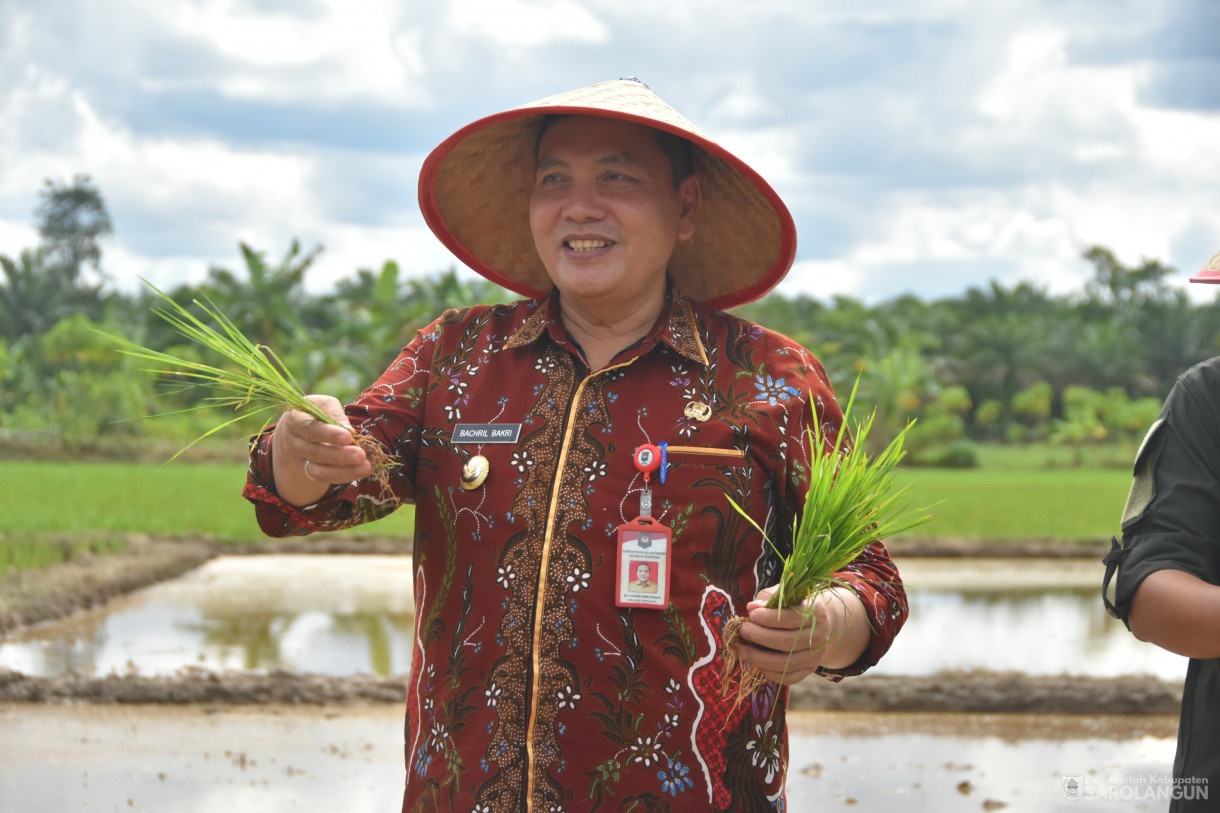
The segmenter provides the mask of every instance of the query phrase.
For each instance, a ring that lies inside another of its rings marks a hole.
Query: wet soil
[[[120,705],[89,707],[0,703],[0,797],[4,811],[151,810],[182,813],[381,811],[399,809],[403,779],[402,707],[385,705],[318,706]],[[1006,714],[881,714],[830,711],[789,714],[790,768],[786,782],[789,810],[936,811],[940,813],[976,813],[981,810],[1027,813],[1125,813],[1166,807],[1098,795],[1082,800],[1065,798],[1062,782],[1071,773],[1097,790],[1119,789],[1124,781],[1168,777],[1174,753],[1176,717]]]
[[[865,675],[848,679],[836,684],[808,679],[793,689],[790,696],[790,707],[797,709],[851,711],[892,711],[1081,714],[1176,714],[1180,709],[1182,685],[1149,676],[1093,677],[1072,675],[1048,676],[984,670],[954,671],[924,676]]]
[[[1099,560],[1109,551],[1110,543],[1108,539],[1061,540],[1046,538],[1006,539],[991,539],[968,537],[958,537],[905,535],[886,541],[887,546],[892,555],[902,557],[945,557],[1000,558],[1085,559]]]
[[[861,676],[836,684],[810,679],[791,691],[790,706],[794,710],[1081,714],[1175,714],[1180,707],[1182,686],[1146,676],[1111,678],[1068,676],[1031,676],[1020,673],[980,671],[944,672],[928,676]],[[189,669],[172,676],[147,676],[136,673],[100,676],[71,673],[53,677],[33,677],[0,668],[0,703],[209,704],[240,705],[275,704],[301,705],[402,704],[405,700],[406,675],[384,678],[368,676],[329,676],[278,670],[267,673],[223,672]]]
[[[1076,676],[1037,676],[1014,672],[956,671],[927,676],[865,675],[836,684],[809,680],[792,690],[791,705],[794,709],[848,711],[893,711],[1084,714],[1175,714],[1180,706],[1182,684],[1146,677],[1093,678]],[[220,553],[410,553],[410,542],[345,535],[317,535],[311,538],[236,549],[200,538],[155,539],[133,536],[126,552],[101,556],[90,555],[35,571],[11,573],[0,579],[0,635],[23,626],[64,616],[105,602],[109,598],[179,575]],[[54,677],[34,677],[0,669],[0,703],[60,703],[64,702],[250,705],[255,704],[324,705],[403,703],[407,676],[384,678],[365,676],[327,676],[279,670],[264,674],[190,669],[172,676],[70,674]],[[1076,559],[1100,557],[1101,543],[1061,543],[1033,540],[1022,543],[914,538],[896,540],[891,547],[897,556],[1065,556],[1070,549]]]

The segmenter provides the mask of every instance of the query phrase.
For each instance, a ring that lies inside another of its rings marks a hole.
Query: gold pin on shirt
[[[685,417],[701,422],[705,422],[711,417],[712,411],[711,407],[707,404],[702,402],[692,401],[686,405],[684,412]]]
[[[475,455],[464,464],[461,475],[461,485],[464,490],[472,490],[481,486],[487,478],[489,473],[489,462],[483,455]]]

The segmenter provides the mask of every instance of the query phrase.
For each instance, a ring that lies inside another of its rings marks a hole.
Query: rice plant
[[[119,336],[111,336],[120,346],[123,353],[156,365],[144,371],[189,385],[202,386],[215,393],[197,405],[178,412],[187,412],[214,407],[227,407],[240,414],[201,434],[171,457],[172,461],[196,443],[252,415],[268,415],[264,427],[280,412],[299,410],[324,423],[340,426],[339,422],[311,401],[272,348],[252,342],[211,302],[192,301],[216,327],[196,316],[146,280],[147,284],[165,303],[153,312],[183,336],[222,358],[221,366],[184,358],[143,346]],[[376,439],[345,426],[351,432],[354,442],[364,450],[383,489],[388,488],[388,471],[395,463]]]
[[[783,563],[781,577],[766,607],[782,611],[815,599],[821,592],[847,584],[836,576],[874,542],[906,531],[931,519],[931,514],[912,513],[904,501],[910,485],[893,490],[894,471],[905,455],[904,441],[915,421],[910,421],[882,451],[871,458],[864,449],[875,418],[875,412],[849,430],[858,384],[857,380],[843,414],[843,423],[832,444],[827,442],[825,431],[816,417],[807,431],[811,449],[809,486],[794,531],[791,552],[781,551],[741,506],[729,498],[734,508],[759,531]],[[765,680],[755,668],[742,664],[737,653],[743,617],[731,619],[724,632],[726,688],[739,668],[738,700],[750,694]]]

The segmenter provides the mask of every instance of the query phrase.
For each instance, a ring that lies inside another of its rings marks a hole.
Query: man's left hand
[[[742,659],[758,668],[768,680],[786,685],[794,685],[810,675],[819,667],[840,668],[849,666],[862,656],[870,640],[869,622],[862,603],[855,592],[845,587],[834,587],[794,607],[781,610],[769,609],[765,606],[775,588],[764,588],[747,606],[748,619],[741,627],[742,644],[740,650]]]

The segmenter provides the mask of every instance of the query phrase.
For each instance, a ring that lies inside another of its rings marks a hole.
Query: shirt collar
[[[659,342],[666,344],[676,352],[706,367],[709,361],[699,336],[697,316],[693,304],[672,279],[668,281],[666,301],[658,320],[650,331],[636,346],[640,355],[648,351]],[[564,330],[560,316],[558,289],[553,289],[546,299],[539,302],[540,307],[536,307],[521,326],[503,345],[506,349],[523,347],[533,343],[545,334],[554,332],[554,336],[564,336]]]

